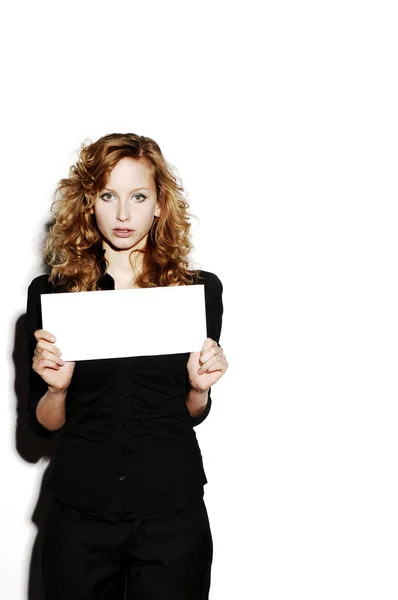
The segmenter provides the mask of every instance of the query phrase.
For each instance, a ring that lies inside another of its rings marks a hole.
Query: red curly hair
[[[193,247],[190,238],[189,205],[184,196],[184,190],[172,167],[165,159],[158,145],[153,139],[131,133],[123,134],[114,133],[102,137],[93,143],[82,143],[77,163],[69,168],[69,177],[60,180],[55,191],[55,199],[50,208],[54,218],[43,247],[44,260],[49,269],[49,277],[54,286],[63,291],[93,291],[97,289],[97,281],[106,269],[106,262],[103,256],[102,239],[90,210],[94,205],[100,191],[105,187],[110,173],[121,158],[128,157],[145,164],[149,169],[156,186],[157,198],[161,208],[161,215],[154,220],[144,249],[131,250],[130,260],[134,252],[142,253],[141,270],[134,283],[139,287],[151,287],[190,284],[199,277],[199,270],[189,271],[189,254]]]

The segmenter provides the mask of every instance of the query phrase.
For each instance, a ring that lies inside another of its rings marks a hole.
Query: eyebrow
[[[140,188],[132,189],[129,193],[135,192],[140,190],[144,190],[151,191],[149,188],[141,187]],[[113,189],[106,187],[103,189],[114,193],[117,194]]]

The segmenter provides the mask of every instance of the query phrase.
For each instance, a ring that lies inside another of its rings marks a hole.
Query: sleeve
[[[217,342],[218,346],[220,346],[219,340],[222,326],[223,304],[222,300],[223,286],[221,280],[214,274],[209,272],[205,272],[205,302],[207,329],[207,337],[209,337]],[[211,395],[211,387],[208,392],[208,398],[206,406],[203,412],[196,417],[190,417],[193,428],[203,422],[207,417],[210,411],[212,402]]]
[[[32,281],[28,288],[27,297],[27,306],[25,324],[25,328],[27,336],[27,344],[30,364],[29,368],[28,391],[27,407],[28,417],[28,422],[32,430],[39,436],[43,438],[51,439],[57,436],[61,430],[52,431],[44,427],[38,420],[36,414],[37,405],[42,396],[46,393],[48,386],[40,376],[33,370],[32,363],[35,348],[37,343],[34,334],[35,330],[42,328],[40,293],[46,293],[45,276],[39,276]]]

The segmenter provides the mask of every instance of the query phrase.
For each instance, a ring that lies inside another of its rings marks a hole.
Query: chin
[[[130,240],[126,239],[125,240],[117,238],[118,239],[106,240],[106,241],[112,250],[126,250],[130,248],[133,248],[135,244]]]

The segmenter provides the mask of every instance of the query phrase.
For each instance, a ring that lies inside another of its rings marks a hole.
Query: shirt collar
[[[114,290],[115,288],[115,282],[112,276],[108,273],[103,273],[97,281],[97,286],[101,288],[103,290]]]
[[[102,269],[102,273],[97,281],[97,287],[103,290],[115,290],[115,282],[113,278],[110,274],[105,271],[106,267],[106,263],[104,257],[106,251],[103,247],[98,250],[98,256],[100,264]]]

